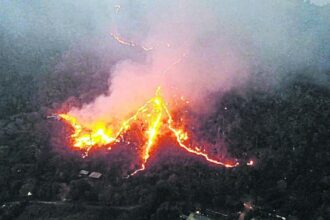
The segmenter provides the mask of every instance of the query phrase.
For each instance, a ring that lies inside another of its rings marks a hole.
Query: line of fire
[[[145,170],[149,159],[153,154],[160,140],[166,138],[172,139],[176,142],[175,146],[182,149],[189,154],[192,154],[211,164],[227,168],[239,167],[240,163],[238,159],[218,159],[205,149],[204,145],[191,145],[192,134],[186,130],[185,119],[172,114],[169,109],[166,102],[161,94],[161,88],[158,87],[154,97],[150,99],[143,105],[125,119],[119,122],[112,124],[108,124],[104,122],[97,122],[91,125],[84,125],[75,117],[69,114],[63,113],[56,114],[48,117],[50,119],[54,119],[62,121],[64,125],[69,127],[71,132],[70,137],[70,148],[81,150],[83,158],[88,157],[88,153],[92,150],[105,149],[111,151],[113,148],[131,144],[132,139],[129,135],[131,130],[138,130],[139,138],[138,143],[143,143],[137,149],[140,163],[138,169],[132,171],[127,177],[133,176],[141,171]],[[183,107],[190,103],[182,97],[179,97]],[[245,164],[249,166],[254,165],[254,161],[250,160]]]

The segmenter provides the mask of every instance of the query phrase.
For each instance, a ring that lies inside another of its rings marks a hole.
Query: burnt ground
[[[252,157],[256,162],[255,167],[243,166],[231,169],[220,168],[207,164],[198,158],[190,156],[173,148],[159,148],[159,153],[150,163],[148,169],[139,175],[128,179],[123,178],[123,172],[127,167],[132,156],[126,150],[117,150],[113,156],[104,152],[96,152],[87,159],[82,159],[79,152],[70,151],[63,137],[67,136],[61,122],[46,120],[46,116],[69,98],[70,103],[80,103],[92,91],[94,96],[103,92],[102,86],[91,91],[89,83],[80,88],[81,79],[79,74],[71,76],[39,75],[26,75],[12,74],[13,79],[1,77],[1,83],[0,158],[0,185],[1,219],[179,219],[180,215],[199,210],[204,213],[211,212],[220,212],[226,216],[213,214],[214,219],[238,219],[238,212],[244,210],[243,202],[251,202],[255,208],[247,214],[245,219],[276,219],[276,214],[292,219],[330,219],[330,213],[329,126],[330,102],[329,73],[318,72],[325,80],[318,82],[308,76],[311,70],[307,70],[288,79],[278,87],[267,89],[259,87],[252,81],[243,88],[230,90],[216,101],[216,110],[207,116],[199,117],[200,125],[198,135],[211,142],[217,137],[227,146],[228,154],[245,161]],[[77,175],[81,169],[100,172],[104,175],[99,180]],[[97,77],[93,76],[97,84],[102,85],[102,73]],[[165,141],[164,146],[174,144]]]

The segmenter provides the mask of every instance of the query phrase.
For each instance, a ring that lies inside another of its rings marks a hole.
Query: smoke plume
[[[100,119],[105,120],[123,117],[152,97],[157,87],[161,86],[161,91],[169,103],[175,97],[184,97],[190,101],[193,106],[205,105],[205,99],[209,93],[226,91],[234,86],[239,86],[247,82],[253,72],[266,71],[270,80],[279,78],[290,70],[302,69],[315,64],[319,68],[326,68],[330,46],[326,39],[330,32],[329,17],[322,8],[303,1],[294,0],[288,1],[255,0],[247,1],[229,0],[183,1],[138,1],[124,0],[122,1],[101,1],[95,2],[83,1],[68,3],[64,1],[49,2],[40,4],[15,3],[7,1],[3,3],[1,14],[6,14],[6,20],[2,24],[5,29],[15,35],[33,31],[39,35],[47,36],[55,35],[57,44],[73,42],[80,47],[85,47],[77,42],[82,39],[92,45],[98,40],[98,46],[103,45],[110,50],[91,50],[92,53],[99,53],[104,57],[120,55],[120,60],[108,69],[109,75],[109,88],[107,92],[79,108],[72,109],[70,113],[87,122]]]

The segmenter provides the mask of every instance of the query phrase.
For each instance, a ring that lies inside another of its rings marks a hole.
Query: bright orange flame
[[[116,141],[116,139],[112,137],[112,134],[111,129],[107,128],[103,123],[97,123],[91,128],[86,128],[81,125],[75,117],[65,114],[59,114],[60,117],[71,125],[74,131],[71,135],[71,138],[73,142],[73,146],[82,149],[87,149],[87,151],[92,147],[97,145],[101,146],[105,145],[110,144]]]
[[[160,95],[160,88],[158,88],[155,97],[154,97],[148,101],[141,107],[129,118],[121,123],[117,132],[113,132],[111,128],[104,123],[96,123],[88,128],[82,126],[75,117],[65,114],[59,114],[60,118],[67,122],[73,129],[71,136],[73,147],[83,149],[87,152],[93,147],[97,146],[98,147],[107,146],[110,151],[111,145],[120,141],[126,131],[130,129],[133,123],[141,120],[147,127],[146,131],[144,133],[146,140],[142,148],[142,153],[141,157],[142,161],[141,168],[134,171],[131,175],[134,175],[140,171],[144,170],[146,168],[146,164],[151,155],[151,151],[152,151],[163,129],[168,129],[175,139],[180,147],[188,152],[202,157],[207,161],[214,164],[229,167],[234,167],[239,165],[239,162],[229,163],[220,161],[212,158],[206,153],[201,151],[202,148],[197,146],[189,146],[184,143],[189,140],[188,133],[182,128],[176,128],[173,124],[173,118],[164,100]],[[183,121],[181,117],[180,122]]]

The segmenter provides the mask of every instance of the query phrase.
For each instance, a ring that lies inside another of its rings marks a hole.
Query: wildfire
[[[131,175],[134,175],[140,171],[144,170],[146,168],[146,164],[151,155],[152,151],[156,145],[158,139],[162,136],[166,134],[165,131],[168,131],[172,137],[176,139],[178,146],[188,152],[202,157],[207,161],[213,164],[220,165],[230,168],[240,165],[237,161],[233,162],[223,162],[212,158],[206,153],[200,150],[202,147],[193,146],[189,146],[185,143],[189,140],[188,133],[182,128],[175,127],[173,118],[163,98],[160,94],[160,88],[158,88],[155,96],[148,101],[142,106],[130,117],[121,123],[116,132],[114,132],[115,129],[104,123],[100,122],[90,126],[88,128],[84,126],[74,117],[67,114],[59,114],[59,117],[70,125],[73,130],[71,136],[72,146],[83,150],[87,153],[92,147],[106,147],[110,150],[113,144],[116,143],[121,142],[124,138],[125,133],[131,128],[133,124],[138,122],[146,127],[143,135],[145,139],[145,142],[141,149],[142,149],[140,156],[142,162],[139,169],[135,170]]]
[[[123,38],[118,34],[114,33],[112,33],[110,34],[113,39],[118,43],[125,46],[130,47],[136,47],[148,52],[149,51],[153,50],[154,49],[153,47],[149,47],[144,45],[139,45],[134,42],[135,41],[130,41]]]

